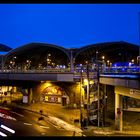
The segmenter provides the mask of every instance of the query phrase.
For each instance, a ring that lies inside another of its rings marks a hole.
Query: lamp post
[[[52,55],[49,53],[47,55],[47,70],[48,68],[48,64],[50,64],[51,60],[49,57]]]
[[[98,51],[96,51],[96,60],[95,60],[97,67],[97,90],[98,104],[98,111],[97,115],[98,127],[100,126],[100,92],[99,79],[99,71],[100,73],[99,68],[99,63],[102,63],[103,61],[99,61],[98,58]],[[105,57],[103,55],[102,58],[104,60]]]
[[[82,68],[81,66],[80,75],[80,121],[81,129],[83,126],[83,119],[82,106]]]
[[[97,84],[98,88],[97,86],[98,92],[97,90],[98,96],[97,94],[98,98],[98,115],[97,113],[98,120],[97,118],[98,122],[98,128],[100,125],[100,92],[99,79],[99,68],[98,55],[96,56],[97,68]],[[104,57],[103,56],[103,58],[104,58]]]
[[[89,64],[87,62],[87,128],[89,123],[89,119],[90,105],[90,98],[89,85]]]
[[[27,69],[28,70],[29,70],[31,65],[31,60],[28,60],[26,61],[27,65],[26,63]]]

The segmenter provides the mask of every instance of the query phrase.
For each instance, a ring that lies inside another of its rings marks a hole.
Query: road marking
[[[1,132],[0,131],[0,135],[4,137],[7,137],[7,135]]]
[[[16,133],[14,132],[16,131],[4,125],[1,125],[0,127],[12,133]]]
[[[50,127],[46,126],[41,126],[39,127],[46,128],[48,129]]]
[[[33,124],[27,123],[23,123],[26,125],[31,125]]]
[[[25,117],[23,115],[12,111],[11,112],[18,115],[22,117]]]

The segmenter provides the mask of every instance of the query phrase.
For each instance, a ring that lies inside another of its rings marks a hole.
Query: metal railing
[[[104,73],[140,73],[140,67],[139,66],[125,67],[126,66],[122,67],[123,66],[119,67],[106,67],[104,71]]]
[[[43,68],[42,70],[34,69],[22,70],[12,69],[8,69],[0,70],[0,73],[67,73],[68,72],[69,74],[70,70],[71,69],[60,69],[53,68],[45,70]]]
[[[58,68],[49,68],[47,69],[43,70],[45,69],[38,70],[40,69],[28,69],[24,70],[12,69],[0,69],[0,73],[71,73],[71,72],[70,68],[62,68],[64,69]],[[138,66],[126,67],[125,65],[124,67],[122,66],[120,67],[99,67],[99,72],[102,73],[140,73],[140,67]],[[75,68],[74,71],[74,75],[80,75],[80,73],[81,69],[77,68]],[[93,74],[97,72],[95,68],[91,68],[90,67],[89,71],[92,75]],[[82,70],[83,76],[85,73],[85,76],[87,72],[86,68],[83,68]]]

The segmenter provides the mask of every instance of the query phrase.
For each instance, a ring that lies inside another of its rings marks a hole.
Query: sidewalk
[[[18,103],[18,107],[19,107],[33,111],[38,112],[39,114],[40,110],[42,110],[44,115],[50,116],[54,116],[69,123],[78,127],[79,129],[80,127],[80,123],[74,123],[75,118],[76,119],[79,119],[80,117],[80,110],[78,109],[69,109],[65,107],[64,107],[60,104],[43,103],[33,103],[29,105],[19,104]]]
[[[115,131],[114,126],[112,125],[107,126],[109,127],[102,127],[92,126],[88,126],[88,129],[81,130],[80,127],[80,123],[78,122],[74,123],[74,120],[80,118],[80,110],[78,109],[68,109],[68,108],[61,105],[61,104],[43,103],[33,103],[29,105],[19,104],[18,103],[18,107],[22,108],[39,113],[41,109],[43,111],[43,115],[45,115],[49,117],[50,121],[54,123],[55,124],[59,125],[65,129],[67,130],[71,130],[77,132],[77,133],[81,133],[81,135],[77,135],[82,137],[82,133],[87,136],[140,136],[140,131]],[[139,125],[138,126],[139,128]]]

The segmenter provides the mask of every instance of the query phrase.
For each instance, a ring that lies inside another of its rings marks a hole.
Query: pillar
[[[28,103],[31,103],[33,98],[33,92],[32,88],[29,88],[28,91]]]
[[[73,55],[72,51],[71,49],[70,61],[70,71],[73,72],[74,72],[74,68]]]
[[[123,113],[122,109],[123,105],[122,107],[123,102],[122,104],[123,99],[122,101],[122,96],[120,94],[116,94],[115,92],[115,129],[121,131],[123,130]]]
[[[103,101],[104,106],[103,111],[103,124],[106,125],[105,123],[106,119],[107,109],[107,91],[106,86],[108,85],[104,85],[103,88],[103,95],[104,93],[103,97],[104,103]]]
[[[39,85],[35,85],[32,89],[32,93],[33,93],[32,99],[36,102],[40,102],[40,100],[41,94],[40,96],[41,91],[40,91],[42,87],[41,88],[41,84],[37,84]]]

